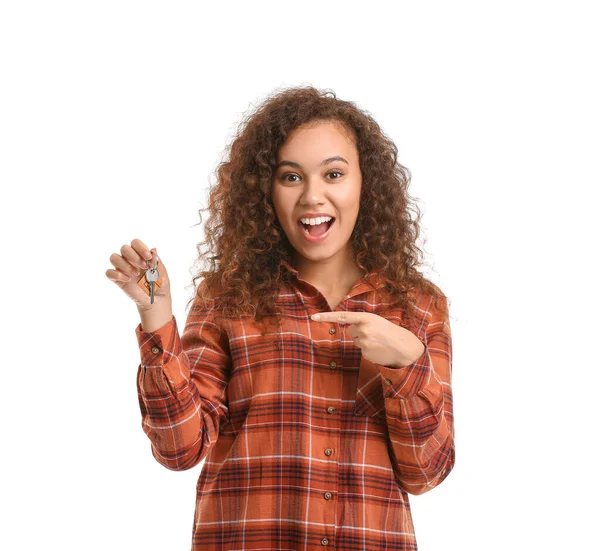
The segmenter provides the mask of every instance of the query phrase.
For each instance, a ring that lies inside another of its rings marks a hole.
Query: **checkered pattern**
[[[394,369],[365,360],[343,325],[309,320],[312,313],[332,311],[323,295],[286,264],[295,277],[293,285],[283,289],[277,300],[286,314],[282,331],[261,336],[261,327],[248,316],[215,320],[214,303],[202,308],[194,301],[181,338],[175,318],[154,332],[144,332],[140,323],[136,329],[141,358],[137,378],[143,430],[150,439],[152,453],[158,462],[171,470],[186,470],[204,461],[197,484],[197,496],[192,536],[192,550],[324,550],[352,551],[417,550],[408,494],[423,494],[440,484],[453,468],[455,459],[451,381],[452,365],[451,333],[447,314],[435,309],[431,296],[415,295],[421,322],[411,329],[426,347],[422,356],[409,366]],[[403,313],[383,291],[378,272],[371,272],[357,282],[335,311],[372,312],[400,325]]]

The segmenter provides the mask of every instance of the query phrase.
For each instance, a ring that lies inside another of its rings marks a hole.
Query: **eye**
[[[285,182],[289,182],[294,183],[298,181],[299,180],[292,180],[288,179],[288,177],[292,177],[299,178],[299,176],[293,173],[286,173],[280,178]],[[326,174],[328,176],[333,174],[337,174],[338,176],[334,178],[330,178],[333,179],[339,179],[342,175],[343,177],[343,173],[338,170],[333,170]]]

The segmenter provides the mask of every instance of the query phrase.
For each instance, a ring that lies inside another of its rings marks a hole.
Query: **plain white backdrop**
[[[184,326],[197,243],[204,239],[197,210],[205,205],[211,175],[242,116],[274,89],[305,83],[330,90],[370,112],[399,147],[399,161],[412,171],[411,193],[422,210],[426,273],[450,297],[457,466],[446,480],[429,494],[410,496],[419,551],[598,550],[598,357],[598,201],[600,136],[599,33],[592,2],[464,2],[214,2],[3,2],[0,8],[0,144],[2,295],[2,526],[0,547],[9,550],[189,550],[199,466],[184,472],[169,471],[155,461],[141,423],[135,380],[140,358],[134,331],[139,319],[135,306],[105,275],[111,254],[136,237],[157,250],[171,275],[174,312],[180,328]]]

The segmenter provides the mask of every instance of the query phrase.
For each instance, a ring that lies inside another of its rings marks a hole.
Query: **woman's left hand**
[[[369,361],[388,367],[397,368],[408,366],[421,357],[425,349],[424,344],[411,331],[399,326],[376,314],[364,312],[324,312],[310,316],[314,321],[323,322],[337,322],[349,326],[349,334],[353,339],[353,343],[362,350],[362,355]]]

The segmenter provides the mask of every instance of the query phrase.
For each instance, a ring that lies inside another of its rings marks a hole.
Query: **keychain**
[[[138,281],[138,285],[150,296],[151,300],[152,305],[154,301],[154,296],[155,286],[160,288],[162,284],[162,278],[159,278],[158,264],[159,262],[157,255],[156,263],[156,267],[149,267],[142,275]],[[146,261],[147,265],[150,266],[149,262]]]

